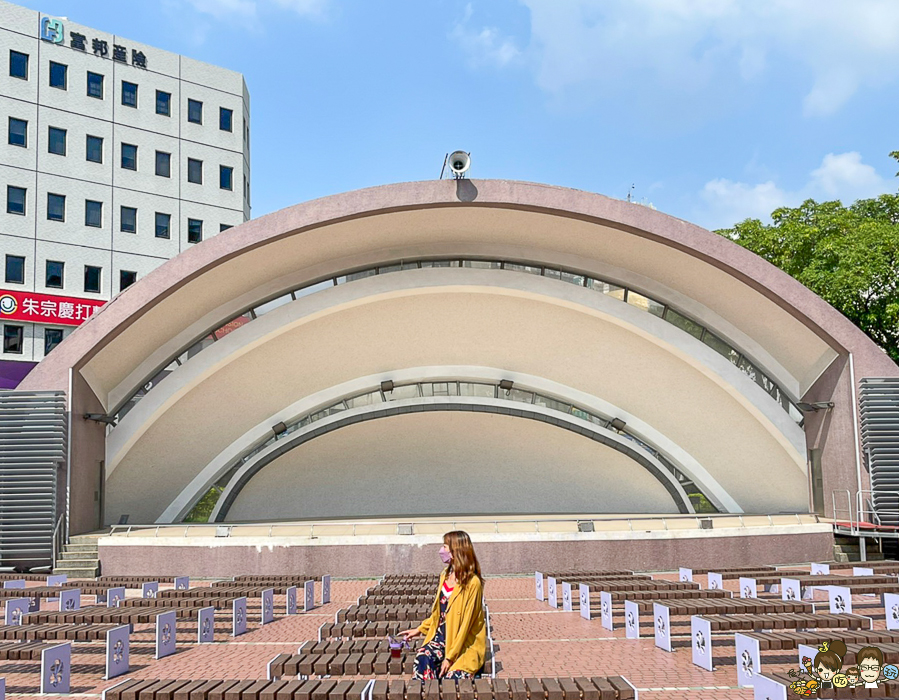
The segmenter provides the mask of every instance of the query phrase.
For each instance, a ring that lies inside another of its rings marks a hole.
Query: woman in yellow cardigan
[[[407,641],[424,635],[424,643],[415,657],[414,679],[460,679],[471,678],[483,667],[486,650],[486,627],[483,606],[483,581],[478,560],[468,534],[462,531],[445,533],[440,553],[441,560],[447,565],[442,574],[430,617],[419,626],[401,633]]]

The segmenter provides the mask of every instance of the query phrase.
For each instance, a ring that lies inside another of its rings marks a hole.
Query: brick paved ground
[[[499,677],[625,675],[639,690],[643,700],[686,698],[702,700],[726,700],[752,697],[751,690],[737,689],[733,645],[715,650],[716,670],[712,674],[691,664],[688,627],[674,626],[685,634],[675,639],[676,651],[670,654],[655,647],[652,639],[627,640],[622,629],[606,631],[598,620],[586,621],[576,613],[561,613],[534,599],[533,577],[489,578],[485,590],[490,610]],[[131,642],[131,678],[265,678],[267,662],[280,653],[293,653],[305,640],[316,639],[319,625],[332,621],[337,610],[352,604],[375,581],[333,581],[331,604],[291,617],[284,616],[284,596],[276,596],[276,622],[261,628],[259,624],[260,608],[258,599],[249,601],[249,632],[235,639],[230,638],[231,610],[217,612],[215,644],[196,645],[196,627],[179,620],[178,654],[158,661],[153,660],[153,626],[137,625]],[[103,689],[123,680],[102,681],[104,658],[103,644],[74,644],[72,693],[97,698]],[[0,661],[0,677],[6,677],[7,695],[14,698],[38,698],[39,663]],[[884,611],[870,597],[854,596],[855,613],[873,617],[875,628],[884,628]],[[793,666],[795,655],[765,655],[763,662],[766,669],[779,670]],[[737,590],[737,581],[725,581],[725,588]],[[661,578],[676,579],[676,574],[663,574]],[[705,587],[705,576],[695,577]],[[55,606],[44,601],[44,610]]]

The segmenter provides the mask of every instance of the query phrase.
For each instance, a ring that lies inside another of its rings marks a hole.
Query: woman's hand
[[[418,637],[421,636],[421,632],[416,627],[412,629],[406,630],[398,633],[402,638],[403,636],[404,641],[409,641]]]
[[[448,660],[444,660],[441,665],[441,666],[438,678],[444,678],[450,671],[451,664]]]

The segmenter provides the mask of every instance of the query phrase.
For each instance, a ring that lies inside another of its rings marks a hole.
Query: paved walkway
[[[717,670],[711,673],[692,665],[688,645],[670,654],[655,647],[652,639],[627,640],[623,630],[605,631],[598,619],[588,622],[575,613],[555,611],[534,599],[533,577],[488,579],[485,590],[490,608],[499,677],[580,676],[624,676],[639,689],[642,700],[657,700],[681,698],[727,700],[752,697],[751,689],[737,689],[733,646],[723,647],[716,653]],[[332,603],[292,617],[284,616],[284,596],[276,596],[276,621],[261,628],[259,600],[250,600],[248,633],[236,639],[230,638],[231,610],[216,614],[216,643],[196,645],[196,628],[179,621],[178,653],[156,662],[153,658],[153,628],[147,624],[137,626],[131,640],[131,673],[112,681],[101,681],[104,670],[104,644],[78,644],[74,645],[72,694],[98,698],[103,689],[128,678],[203,678],[244,679],[265,678],[267,662],[280,653],[294,653],[303,642],[316,638],[320,624],[332,621],[337,610],[353,603],[374,581],[333,581]],[[38,698],[39,663],[0,661],[0,677],[5,677],[9,698]],[[795,655],[782,655],[763,657],[764,668],[783,669],[793,666]],[[876,628],[884,628],[884,609],[858,606],[855,612],[873,617]],[[873,598],[855,597],[855,605],[872,605]],[[725,581],[726,587],[736,591],[737,582]],[[689,628],[679,628],[687,631],[682,643],[689,645]],[[695,577],[705,587],[705,576]],[[676,579],[676,575],[668,574],[664,578]],[[46,610],[55,604],[43,603]]]

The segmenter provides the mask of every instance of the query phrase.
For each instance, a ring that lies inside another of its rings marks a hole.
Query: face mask
[[[449,564],[452,560],[452,554],[449,552],[440,550],[439,555],[444,564]]]

